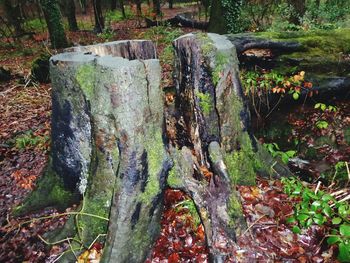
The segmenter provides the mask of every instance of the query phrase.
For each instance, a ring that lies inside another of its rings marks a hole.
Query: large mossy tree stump
[[[166,181],[166,175],[171,166],[163,141],[164,119],[162,93],[160,89],[160,67],[153,44],[149,41],[119,41],[106,44],[69,49],[68,52],[54,56],[50,60],[53,104],[52,117],[52,148],[50,165],[39,186],[37,192],[30,197],[21,209],[52,205],[56,202],[66,202],[64,198],[60,200],[50,193],[61,191],[63,197],[72,194],[83,196],[79,213],[74,220],[69,220],[65,228],[55,239],[73,237],[87,247],[99,236],[108,233],[104,256],[105,262],[142,262],[147,255],[159,230],[163,193]],[[74,248],[81,249],[75,244]]]
[[[20,213],[43,206],[60,204],[67,207],[75,195],[82,198],[78,213],[67,222],[66,227],[55,237],[55,241],[72,236],[78,251],[88,246],[100,236],[107,233],[103,255],[103,262],[143,262],[148,254],[159,229],[163,193],[166,186],[183,190],[193,199],[204,227],[211,258],[214,262],[222,262],[232,257],[230,250],[236,239],[246,227],[239,198],[235,188],[237,184],[254,184],[256,174],[273,175],[272,171],[287,172],[269,158],[255,140],[250,131],[250,116],[243,94],[238,73],[238,62],[234,47],[226,37],[214,34],[190,34],[179,38],[174,42],[176,61],[176,100],[164,110],[160,86],[160,67],[153,44],[149,41],[120,41],[97,45],[67,49],[65,53],[51,57],[50,61],[53,95],[51,162],[37,189],[16,212]]]
[[[273,176],[278,171],[283,175],[288,174],[288,170],[279,164],[273,165],[273,161],[257,142],[251,132],[250,123],[250,114],[243,94],[238,71],[238,61],[235,48],[226,37],[214,34],[187,34],[174,41],[176,57],[176,93],[175,104],[169,107],[167,116],[171,138],[170,152],[174,162],[174,166],[169,174],[168,183],[171,187],[185,191],[193,200],[205,229],[207,242],[212,262],[224,262],[232,260],[232,250],[237,236],[241,234],[246,227],[239,196],[236,191],[237,184],[254,185],[257,173],[266,176]]]

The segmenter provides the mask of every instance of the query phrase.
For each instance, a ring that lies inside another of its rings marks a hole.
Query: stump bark
[[[232,259],[231,248],[246,226],[241,207],[239,196],[235,188],[237,184],[254,184],[256,173],[272,176],[274,172],[287,173],[287,169],[275,163],[261,148],[250,131],[250,115],[243,94],[238,73],[238,62],[235,48],[225,36],[198,33],[186,35],[177,39],[174,43],[176,59],[175,81],[176,85],[175,101],[164,110],[162,94],[160,87],[160,67],[153,44],[149,41],[120,41],[97,45],[67,49],[65,53],[51,57],[50,63],[53,92],[52,133],[52,149],[50,165],[37,190],[18,211],[23,213],[26,209],[60,203],[62,207],[67,206],[74,196],[82,196],[79,214],[69,220],[64,230],[55,236],[56,240],[73,236],[75,241],[74,249],[81,250],[107,234],[102,262],[143,262],[148,254],[159,229],[163,193],[166,185],[185,191],[193,200],[205,229],[206,238],[212,261],[221,262]],[[70,257],[63,257],[61,261],[70,262]]]

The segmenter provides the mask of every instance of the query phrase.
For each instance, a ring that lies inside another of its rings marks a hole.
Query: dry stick
[[[71,244],[69,240],[69,238],[67,241],[69,245],[70,249],[77,261],[78,261],[78,259]]]
[[[350,172],[348,164],[348,162],[345,162],[346,170],[347,168],[348,177],[348,181],[350,181]]]
[[[71,215],[82,215],[94,217],[102,220],[109,221],[109,219],[104,217],[93,214],[86,213],[82,212],[65,212],[67,213],[62,213],[57,215],[53,215],[36,218],[31,219],[18,224],[18,228],[20,228],[22,225],[34,222],[38,220],[41,220],[53,218],[62,216]]]
[[[316,195],[320,187],[321,183],[321,181],[318,181],[318,182],[317,186],[315,190],[315,193]]]
[[[107,234],[98,234],[98,236],[94,239],[90,245],[89,244],[88,250],[90,250],[93,245],[97,240],[100,236],[101,237],[107,236]]]
[[[259,218],[248,227],[242,235],[243,237],[255,224],[259,223],[257,222],[259,221],[264,217],[267,215],[263,215]]]
[[[80,240],[78,240],[74,238],[70,238],[68,237],[64,239],[54,242],[50,242],[45,239],[40,235],[38,233],[37,237],[38,235],[39,239],[47,245],[50,246],[54,245],[70,240],[72,240],[76,242],[81,243]]]

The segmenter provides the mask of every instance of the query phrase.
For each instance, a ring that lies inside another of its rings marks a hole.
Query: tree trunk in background
[[[92,2],[93,6],[94,14],[95,23],[94,30],[95,33],[102,33],[104,28],[104,20],[102,12],[101,0],[93,0]]]
[[[139,18],[142,14],[142,10],[141,7],[142,1],[140,0],[135,0],[137,11],[137,15]]]
[[[288,3],[293,7],[294,11],[291,15],[290,20],[290,22],[295,24],[298,25],[301,23],[301,19],[304,15],[306,11],[305,0],[288,0]]]
[[[11,26],[12,25],[14,28],[14,34],[16,35],[20,35],[24,33],[24,31],[22,28],[21,24],[21,20],[20,13],[15,10],[17,9],[13,7],[11,3],[11,0],[3,0],[3,6],[5,13],[7,19]]]
[[[173,0],[170,0],[168,1],[169,5],[169,9],[173,9]]]
[[[119,2],[122,14],[123,18],[126,18],[126,16],[124,4],[124,0],[119,0]]]
[[[216,0],[218,1],[212,1],[212,2],[209,21],[208,32],[218,33],[219,34],[223,34],[227,33],[227,26],[226,21],[224,15],[224,11],[221,2],[221,0]]]
[[[113,12],[116,8],[117,6],[117,0],[109,0],[111,1],[110,4],[110,8]]]
[[[153,0],[153,12],[157,15],[161,15],[161,13],[160,0]]]
[[[54,48],[63,48],[68,46],[68,44],[64,30],[62,19],[59,7],[57,0],[40,0],[40,2],[44,15],[47,25],[50,37],[51,42],[51,46]]]
[[[74,0],[65,0],[64,3],[64,11],[68,21],[69,30],[74,32],[79,30],[76,18],[76,13],[75,15],[76,10]]]
[[[82,14],[86,15],[87,13],[87,0],[79,0],[79,1],[81,8]]]

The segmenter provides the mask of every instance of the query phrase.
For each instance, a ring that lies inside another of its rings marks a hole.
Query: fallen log
[[[150,27],[162,25],[168,25],[180,27],[186,27],[199,29],[206,30],[208,26],[208,22],[203,22],[194,20],[190,18],[184,14],[179,14],[174,17],[170,19],[160,21],[156,21],[146,18],[145,19],[146,23],[146,27]]]

